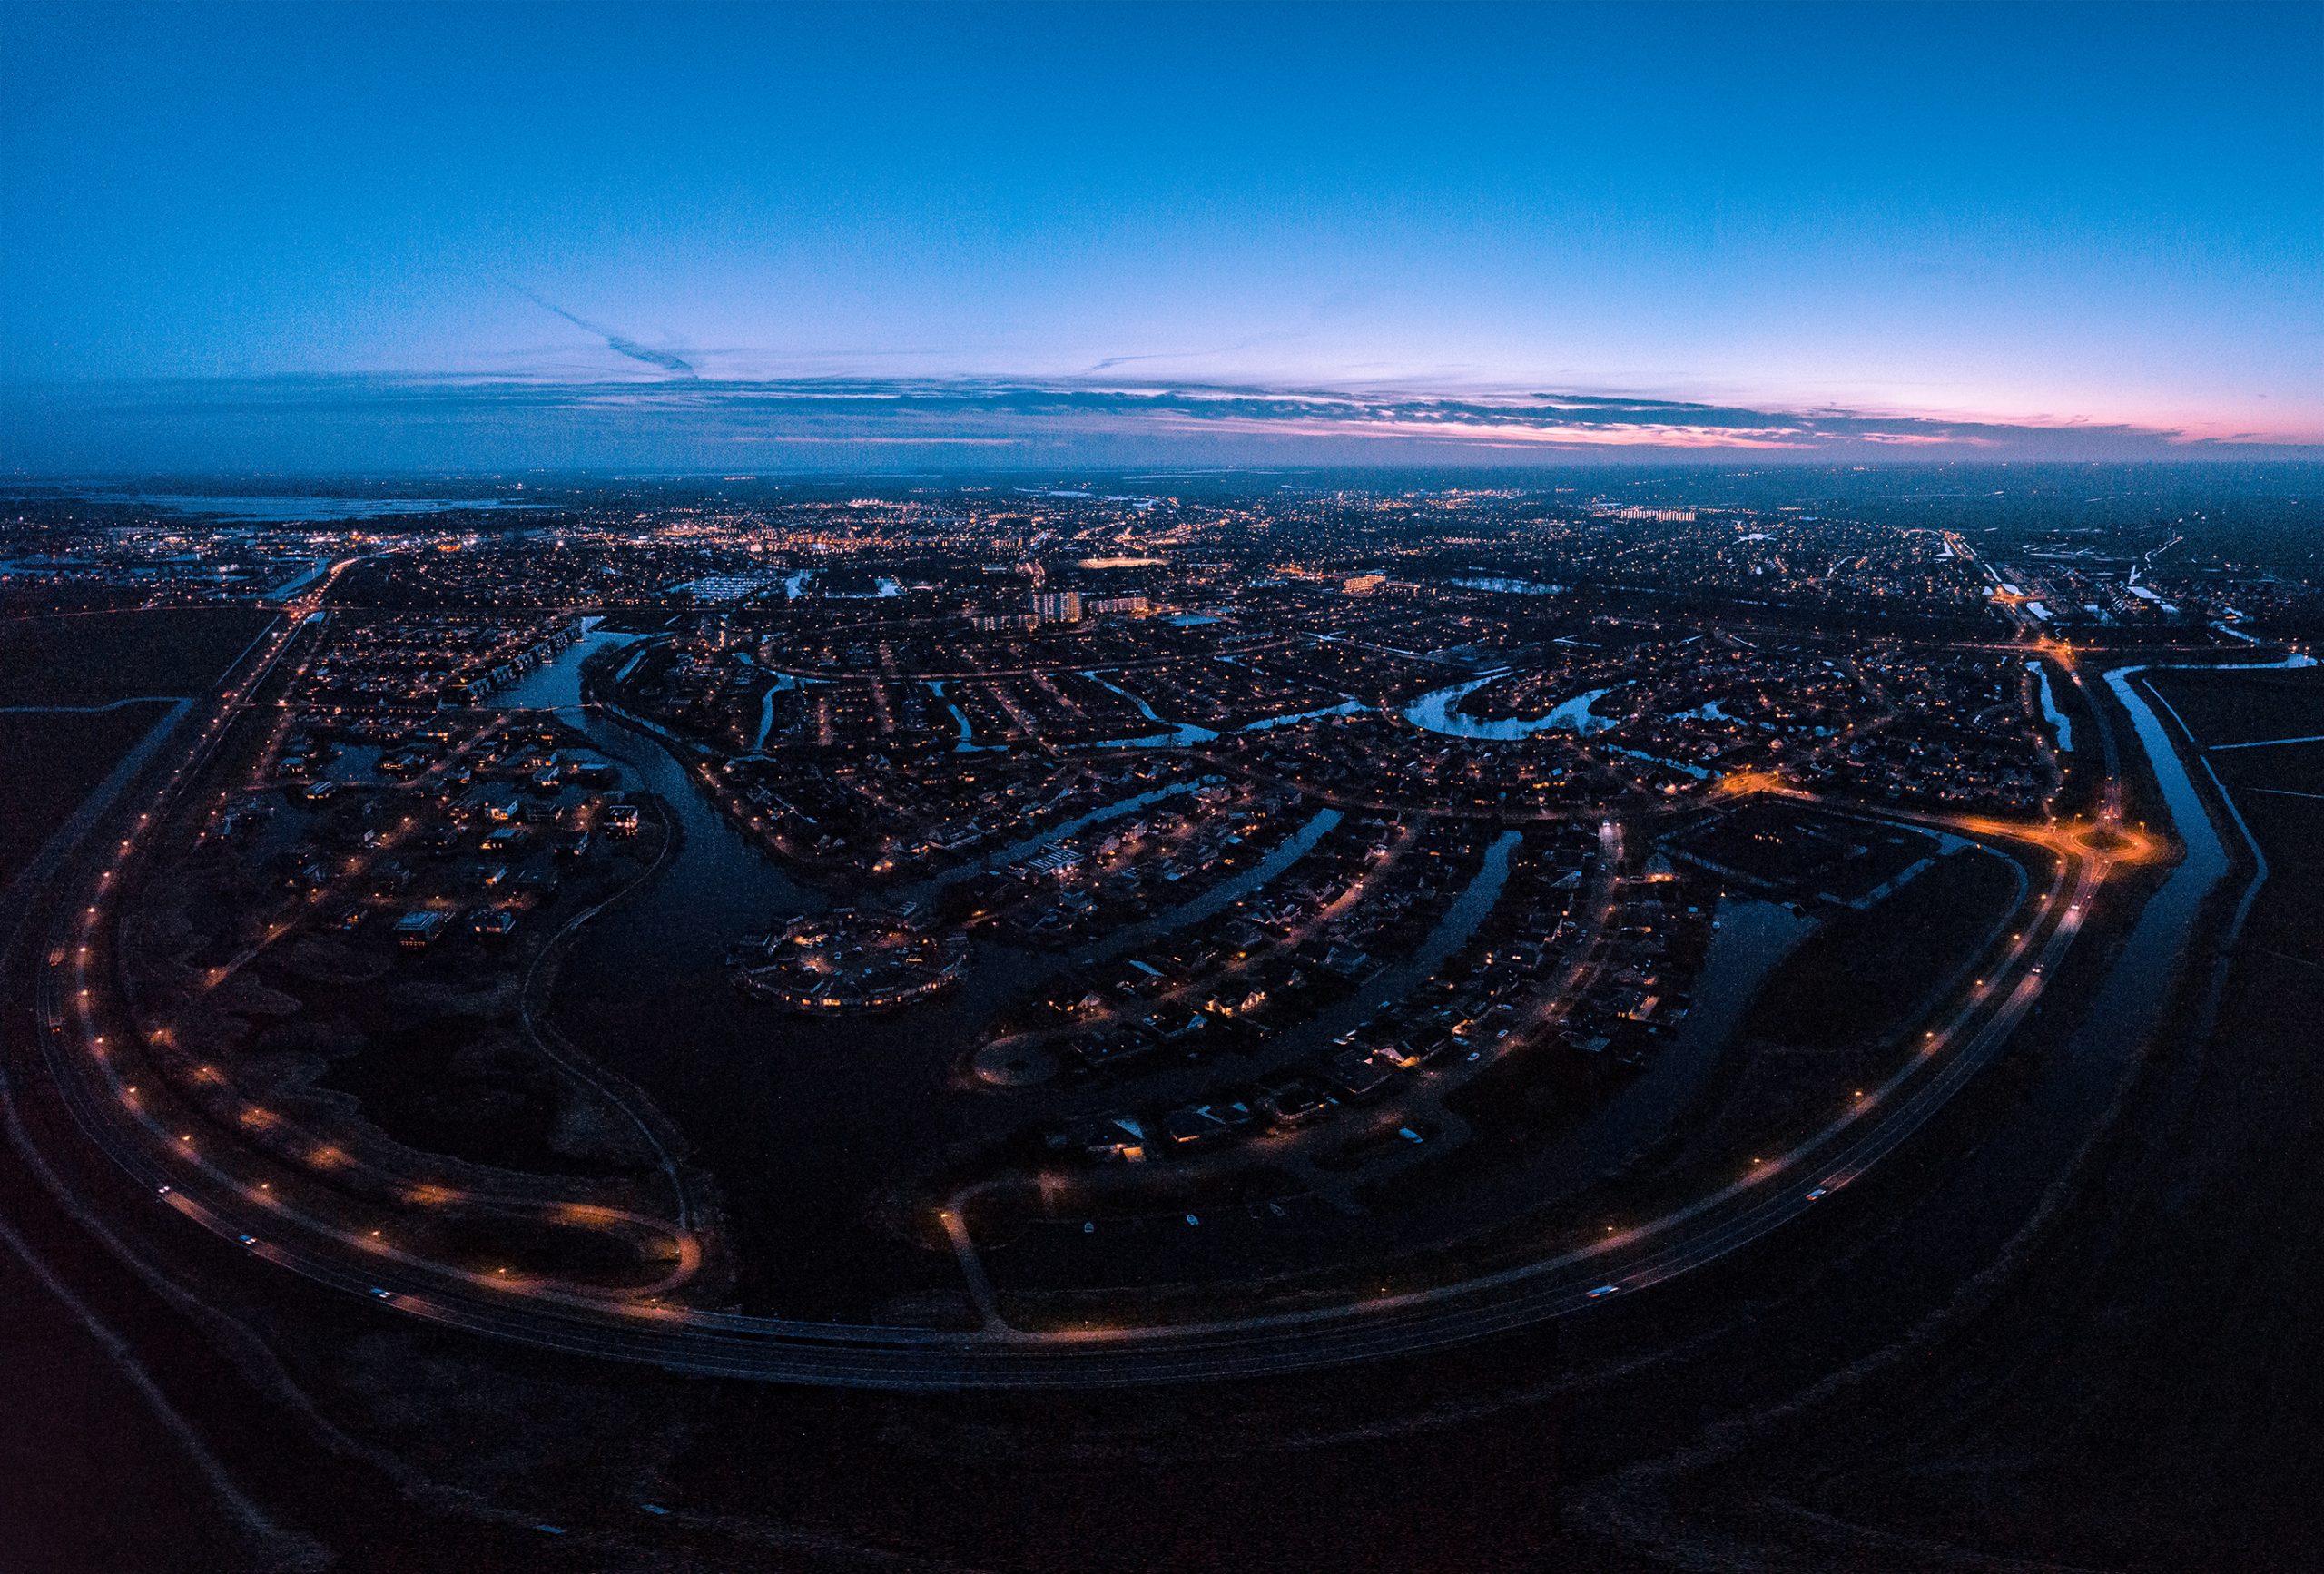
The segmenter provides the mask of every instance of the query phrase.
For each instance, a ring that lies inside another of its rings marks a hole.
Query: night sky
[[[0,463],[19,470],[571,465],[788,468],[903,456],[915,462],[1653,455],[2178,457],[2324,443],[2324,7],[1075,8],[7,7],[0,58]]]

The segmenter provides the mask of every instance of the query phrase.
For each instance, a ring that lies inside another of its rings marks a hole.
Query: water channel
[[[2046,718],[2054,730],[2057,750],[2061,753],[2072,752],[2073,746],[2072,722],[2060,710],[2056,704],[2051,680],[2045,664],[2039,661],[2030,661],[2025,664],[2037,679],[2040,703]]]
[[[1612,689],[1599,688],[1568,698],[1542,717],[1482,720],[1462,714],[1458,705],[1467,695],[1506,674],[1492,674],[1430,692],[1402,711],[1405,720],[1422,729],[1444,735],[1472,740],[1514,741],[1557,730],[1582,735],[1614,724],[1591,713],[1591,706]]]
[[[580,637],[552,659],[532,670],[510,686],[491,697],[494,708],[568,710],[581,705],[580,674],[583,664],[600,651],[629,644],[648,635],[599,630],[601,617],[584,617]]]
[[[1030,1118],[1062,1093],[1028,1099],[960,1096],[950,1076],[995,1009],[1060,964],[1056,957],[985,945],[964,984],[937,1006],[880,1018],[826,1021],[773,1014],[740,998],[725,979],[722,955],[734,937],[829,901],[794,881],[720,817],[665,745],[639,728],[594,711],[580,720],[594,743],[668,808],[681,840],[667,867],[635,900],[604,912],[583,934],[562,970],[556,1017],[570,1038],[646,1089],[697,1145],[699,1158],[720,1176],[743,1251],[744,1303],[753,1309],[830,1318],[911,1315],[898,1290],[945,1296],[957,1289],[950,1263],[865,1217],[864,1204],[895,1176],[925,1172],[946,1153],[982,1145],[1000,1121]],[[2107,1097],[2159,1008],[2201,902],[2229,867],[2227,855],[2161,721],[2120,670],[2106,678],[2145,750],[2187,855],[2147,901],[2064,1051],[2047,1058],[2011,1124],[2020,1136],[1984,1159],[1983,1178],[1994,1199],[2036,1182]],[[1729,904],[1683,1035],[1571,1157],[1576,1176],[1652,1137],[1697,1088],[1758,980],[1797,938],[1748,904]],[[1278,1041],[1283,1056],[1298,1055],[1412,987],[1472,933],[1497,899],[1513,833],[1506,834],[1419,953],[1368,979],[1361,993]],[[1324,810],[1252,871],[1166,915],[1118,931],[1089,954],[1116,955],[1206,916],[1277,876],[1331,827]],[[507,693],[503,703],[577,704],[580,662],[624,635],[591,634]],[[1430,695],[1448,718],[1452,701],[1486,679]],[[1593,694],[1559,707],[1578,721]]]
[[[599,708],[580,713],[579,666],[596,652],[636,636],[591,633],[506,693],[501,703],[559,711],[665,809],[677,838],[666,864],[644,889],[591,920],[562,963],[553,1013],[558,1028],[583,1050],[641,1087],[694,1145],[696,1160],[714,1173],[741,1251],[743,1303],[751,1309],[811,1317],[886,1319],[916,1315],[897,1295],[953,1294],[958,1270],[863,1212],[898,1178],[939,1168],[948,1153],[973,1150],[1043,1113],[1052,1100],[963,1095],[953,1087],[956,1067],[986,1035],[992,1014],[1067,962],[1066,957],[980,942],[962,984],[927,1006],[878,1018],[821,1018],[774,1012],[734,990],[723,958],[736,937],[830,905],[832,898],[792,879],[721,815],[667,744],[645,729]],[[1336,810],[1317,811],[1252,868],[1147,920],[1108,934],[1094,951],[1109,955],[1202,920],[1282,875],[1340,820]],[[1189,787],[1174,783],[1097,810],[996,851],[1019,856]]]

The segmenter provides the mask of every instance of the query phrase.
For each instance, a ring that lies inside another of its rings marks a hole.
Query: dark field
[[[334,1065],[320,1085],[358,1097],[367,1118],[399,1142],[467,1161],[552,1173],[589,1173],[559,1153],[554,1145],[557,1087],[554,1078],[491,1024],[478,1018],[462,1018],[433,1021],[363,1049]]]
[[[2185,721],[2206,753],[2194,774],[2207,787],[2212,777],[2231,794],[2235,811],[2267,860],[2268,874],[2246,922],[2242,951],[2283,954],[2314,968],[2324,968],[2324,742],[2241,744],[2255,740],[2301,738],[2324,733],[2324,668],[2228,676],[2205,673],[2155,674],[2154,687]],[[2231,824],[2221,829],[2232,852],[2244,853],[2242,834]]]
[[[146,695],[188,697],[215,681],[276,615],[245,605],[37,617],[0,621],[0,705],[87,705]]]
[[[2324,1500],[2324,1408],[2317,1401],[2311,1310],[2324,1295],[2314,1221],[2324,1207],[2324,1072],[2316,1024],[2324,1018],[2324,743],[2218,752],[2191,763],[2199,786],[2210,789],[2207,762],[2229,789],[2268,866],[2222,975],[2199,961],[2189,1038],[2168,1042],[2109,1147],[2025,1282],[1943,1358],[1902,1385],[1893,1416],[1856,1462],[1834,1475],[1820,1509],[1902,1532],[1966,1543],[1992,1554],[2135,1569],[2290,1569],[2316,1568],[2316,1505]],[[2324,673],[2157,674],[2156,685],[2201,741],[2287,736],[2324,729]],[[2254,869],[2232,821],[2221,828],[2237,863],[2214,899],[2221,923],[2231,922]],[[2215,1022],[2206,1022],[2201,985],[2219,977]]]
[[[42,1274],[58,1264],[37,1254],[38,1269],[10,1247],[0,1246],[0,1302],[9,1308],[0,1325],[0,1355],[9,1375],[0,1393],[0,1563],[15,1574],[105,1569],[151,1570],[153,1574],[196,1574],[216,1566],[207,1549],[233,1543],[198,1469],[103,1344],[101,1314],[60,1300]],[[37,1212],[38,1203],[12,1185],[7,1201],[19,1218]]]
[[[92,707],[150,696],[189,697],[209,687],[274,617],[248,606],[219,606],[0,620],[0,707]],[[0,760],[8,763],[0,779],[0,887],[13,879],[78,804],[163,714],[167,704],[154,702],[103,710],[0,713]]]
[[[8,762],[0,775],[0,890],[5,890],[80,803],[170,708],[159,702],[90,713],[0,713],[0,760]]]
[[[2197,745],[2208,749],[2280,738],[2324,735],[2324,677],[2314,668],[2241,673],[2225,667],[2212,672],[2167,671],[2150,674],[2150,681],[2192,731]]]
[[[1781,802],[1752,802],[1684,835],[1678,843],[1690,855],[1762,883],[1783,898],[1798,900],[1825,894],[1843,901],[1858,901],[1938,848],[1934,838],[1910,830],[1814,812]]]
[[[1774,975],[1745,1018],[1746,1034],[1810,1048],[1826,1048],[1881,1038],[1915,1010],[1979,948],[2005,911],[2017,886],[2009,866],[1998,858],[1964,851],[1940,860],[1888,897],[1865,910],[1836,909]]]

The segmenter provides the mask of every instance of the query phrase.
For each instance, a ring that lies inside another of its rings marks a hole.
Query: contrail
[[[517,291],[539,307],[604,339],[609,349],[627,358],[690,378],[697,375],[691,364],[675,354],[653,349],[579,317],[520,286],[512,286]]]
[[[1308,336],[1309,329],[1261,332],[1218,348],[1183,352],[1152,352],[1110,356],[1096,363],[1084,375],[1099,371],[1128,363],[1162,359],[1192,359],[1235,352],[1268,343],[1297,339]]]

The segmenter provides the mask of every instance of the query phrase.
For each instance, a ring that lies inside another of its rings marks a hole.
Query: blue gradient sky
[[[1898,449],[2069,423],[2201,438],[2324,443],[2324,6],[1508,9],[327,7],[129,10],[8,5],[0,59],[0,378],[15,418],[0,461],[23,467],[182,461],[208,441],[229,466],[251,428],[202,415],[288,376],[357,423],[410,418],[379,389],[422,381],[448,410],[447,379],[547,385],[982,379],[1041,389],[1160,384],[1490,399],[1542,390],[1652,397],[1765,413],[1837,408],[1892,418]],[[1622,438],[1690,445],[1757,426],[1654,416]],[[779,397],[740,418],[721,390],[719,419],[783,436]],[[94,395],[89,382],[211,379],[209,387]],[[387,431],[370,451],[434,463],[438,450]],[[1010,413],[977,406],[970,427],[1005,436]],[[711,395],[669,388],[664,410]]]

